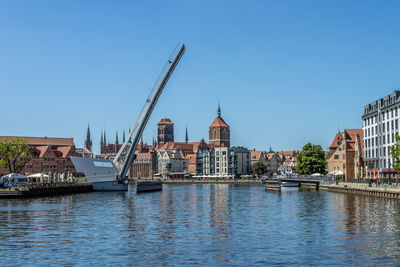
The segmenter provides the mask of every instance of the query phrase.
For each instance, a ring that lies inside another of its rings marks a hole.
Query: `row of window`
[[[366,150],[365,153],[366,154],[365,156],[366,158],[370,158],[390,156],[390,150],[389,146],[386,150],[386,147],[382,147],[384,148],[377,149],[379,148],[375,149]]]
[[[373,138],[365,139],[364,142],[364,147],[366,148],[370,148],[374,146],[382,145],[386,145],[386,143],[387,141],[387,144],[396,143],[395,136],[398,135],[398,132],[395,133],[389,134]]]
[[[379,122],[386,119],[393,118],[395,115],[397,118],[398,114],[398,109],[400,109],[396,107],[396,108],[389,110],[386,111],[379,114],[379,118],[376,116],[372,117],[368,117],[370,118],[364,120],[364,127],[372,124],[377,122],[378,118],[379,120]]]
[[[375,134],[381,134],[382,132],[385,133],[386,131],[395,130],[395,129],[398,130],[399,124],[398,119],[394,120],[390,121],[392,122],[383,123],[381,128],[381,125],[377,125],[377,126],[365,129],[364,130],[364,135],[365,137],[369,137],[374,135],[374,131],[375,129]]]

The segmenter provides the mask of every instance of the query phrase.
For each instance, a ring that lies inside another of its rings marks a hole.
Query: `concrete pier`
[[[337,185],[320,186],[320,190],[326,190],[331,192],[348,193],[363,195],[369,196],[382,197],[396,199],[400,199],[400,189],[396,187],[392,188],[385,186],[379,187],[369,187],[368,184],[360,184],[344,183],[340,183]]]

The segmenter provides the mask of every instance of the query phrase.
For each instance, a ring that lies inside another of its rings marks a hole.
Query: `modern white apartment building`
[[[396,90],[392,94],[388,95],[369,104],[364,107],[364,113],[362,117],[363,122],[364,144],[364,175],[371,177],[377,174],[385,176],[394,172],[392,168],[393,161],[390,155],[390,148],[395,142],[395,136],[399,134],[400,102],[400,91]]]

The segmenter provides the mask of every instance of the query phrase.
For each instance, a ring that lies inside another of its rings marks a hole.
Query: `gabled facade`
[[[327,161],[328,167],[328,173],[338,171],[343,173],[346,181],[354,179],[363,177],[363,165],[362,160],[363,158],[362,149],[363,131],[360,129],[346,129],[341,132],[336,134],[332,143],[329,148],[330,150]]]

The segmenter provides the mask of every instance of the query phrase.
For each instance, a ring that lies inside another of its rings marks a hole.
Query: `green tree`
[[[16,173],[20,172],[31,159],[31,146],[27,143],[26,139],[16,138],[14,139],[10,139],[0,140],[0,167],[9,169],[10,173]]]
[[[325,154],[320,145],[314,145],[310,143],[304,145],[301,152],[297,156],[297,167],[296,169],[298,174],[308,174],[319,173],[324,174],[326,166],[326,159]]]
[[[395,136],[396,142],[393,146],[390,147],[390,153],[393,160],[393,166],[392,164],[393,169],[394,169],[398,172],[400,172],[400,136],[398,135]]]
[[[262,175],[262,174],[266,173],[267,169],[263,162],[262,161],[258,161],[252,165],[252,169],[253,173],[257,175],[258,176]]]

